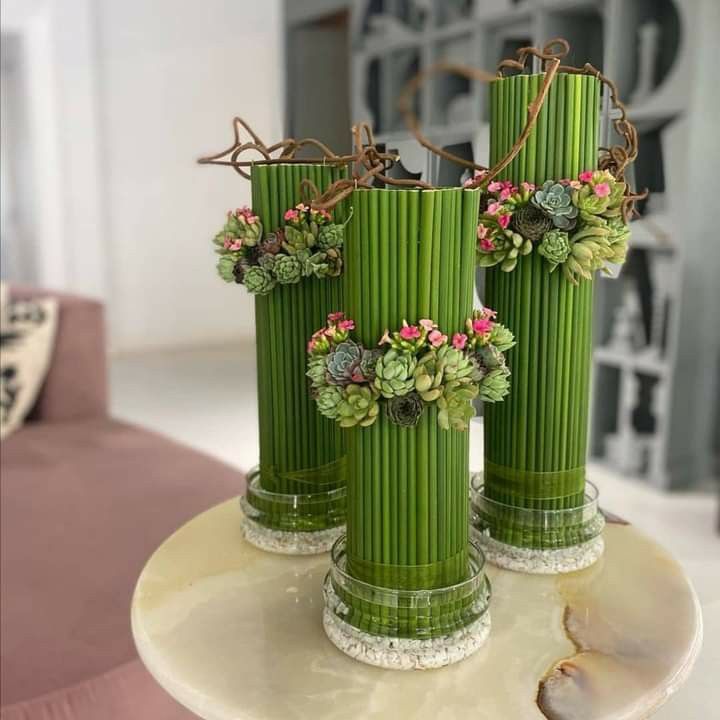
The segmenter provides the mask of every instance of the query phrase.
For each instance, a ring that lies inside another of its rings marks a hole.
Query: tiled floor
[[[198,351],[194,350],[115,357],[112,366],[113,410],[117,416],[162,432],[177,440],[209,453],[239,468],[249,468],[257,462],[257,437],[254,376],[254,352],[251,345]],[[720,717],[720,556],[720,538],[714,530],[717,510],[715,497],[688,494],[669,496],[597,468],[591,468],[591,475],[600,488],[603,506],[621,515],[670,548],[686,569],[698,592],[704,612],[705,639],[701,657],[687,685],[654,716],[660,720],[710,720]],[[481,467],[482,435],[480,422],[473,425],[472,467]]]

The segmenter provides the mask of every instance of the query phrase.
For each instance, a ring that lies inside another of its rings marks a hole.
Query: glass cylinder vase
[[[346,539],[333,551],[333,565],[325,585],[326,607],[324,619],[327,634],[340,649],[356,658],[386,668],[434,668],[463,658],[478,649],[489,632],[488,588],[483,571],[482,554],[469,546],[467,481],[469,461],[468,432],[440,429],[435,406],[431,405],[413,427],[398,426],[382,412],[372,426],[347,429],[348,518]],[[455,188],[434,190],[386,189],[356,190],[352,198],[354,212],[346,243],[346,315],[354,320],[358,341],[368,348],[375,347],[384,332],[428,317],[446,332],[461,331],[472,310],[475,245],[479,192]]]
[[[255,297],[259,439],[259,466],[249,473],[247,491],[241,502],[245,515],[245,534],[249,541],[266,550],[294,554],[308,554],[328,551],[343,529],[346,505],[344,439],[337,426],[320,415],[307,391],[306,364],[306,341],[313,330],[324,322],[327,314],[343,304],[343,279],[306,277],[294,284],[277,284],[269,293]],[[301,201],[301,182],[308,179],[321,191],[341,175],[343,169],[317,164],[280,163],[253,165],[251,172],[253,211],[259,216],[266,233],[283,227],[285,212]],[[345,221],[344,206],[340,205],[334,212],[334,222]]]
[[[473,525],[490,561],[515,570],[546,573],[575,570],[595,562],[602,552],[602,518],[586,509],[586,464],[592,339],[593,279],[571,283],[557,267],[552,273],[536,246],[532,253],[518,259],[517,266],[509,273],[497,266],[486,270],[485,302],[498,311],[516,335],[516,344],[506,356],[512,373],[512,393],[507,402],[485,407],[485,460],[483,481],[474,480]],[[558,73],[526,144],[498,179],[541,186],[544,182],[577,179],[582,171],[597,169],[600,95],[600,82],[588,75]],[[499,78],[490,85],[491,119],[491,165],[510,151],[526,120],[528,106],[538,93],[544,76],[539,74]]]

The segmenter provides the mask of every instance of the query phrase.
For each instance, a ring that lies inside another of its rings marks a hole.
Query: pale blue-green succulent
[[[576,218],[578,214],[578,208],[573,203],[573,187],[549,180],[533,194],[531,202],[546,213],[556,227],[565,230],[574,227]]]

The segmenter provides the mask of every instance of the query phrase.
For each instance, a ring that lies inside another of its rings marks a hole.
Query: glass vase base
[[[323,614],[323,624],[326,635],[337,648],[350,657],[361,662],[385,669],[404,670],[420,670],[437,669],[462,661],[475,653],[485,644],[491,629],[490,613],[486,611],[481,617],[468,626],[443,636],[422,639],[406,638],[378,635],[363,631],[342,620],[338,613],[342,611],[342,601],[335,591],[329,576],[325,580],[324,592],[326,605]]]
[[[280,554],[297,555],[311,555],[329,552],[336,541],[345,531],[346,488],[342,486],[318,492],[299,494],[272,492],[261,487],[259,470],[255,468],[248,473],[246,494],[240,497],[240,505],[244,516],[242,528],[247,541],[259,549]]]
[[[390,587],[360,580],[349,572],[346,537],[341,537],[332,548],[331,565],[324,583],[324,627],[329,639],[344,653],[362,662],[384,668],[409,670],[439,668],[462,660],[478,650],[486,640],[490,629],[489,608],[491,588],[484,571],[485,559],[481,550],[475,544],[469,543],[466,578],[452,585],[414,589],[406,587]]]
[[[605,520],[598,503],[598,491],[595,485],[587,481],[583,501],[570,507],[535,508],[506,503],[487,497],[481,473],[472,473],[470,484],[471,506],[470,522],[472,539],[480,546],[489,562],[504,569],[533,574],[558,574],[572,572],[589,567],[602,556],[604,549],[602,536]],[[525,498],[525,503],[530,504],[533,500]]]
[[[242,528],[245,539],[258,549],[279,554],[292,555],[315,555],[329,552],[336,541],[345,531],[344,525],[323,530],[304,532],[296,532],[273,529],[260,524],[251,519],[245,512],[244,497],[240,501],[244,514]]]
[[[581,570],[591,566],[604,554],[604,543],[602,535],[581,544],[562,548],[546,549],[525,548],[507,544],[494,539],[473,527],[470,531],[475,542],[481,546],[488,562],[503,569],[530,574],[561,574]]]

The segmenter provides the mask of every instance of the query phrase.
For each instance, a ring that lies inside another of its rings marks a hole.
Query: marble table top
[[[492,629],[489,641],[474,657],[441,670],[407,672],[383,670],[358,663],[335,649],[323,632],[321,583],[327,568],[329,556],[295,557],[265,554],[243,541],[239,503],[233,499],[206,511],[179,529],[151,556],[138,581],[132,605],[132,627],[139,654],[152,675],[175,699],[205,720],[334,720],[404,718],[419,720],[510,720],[622,720],[648,717],[680,686],[689,674],[701,646],[702,620],[696,594],[677,562],[659,545],[612,515],[605,531],[606,553],[592,568],[564,576],[529,576],[488,567],[493,588]]]

